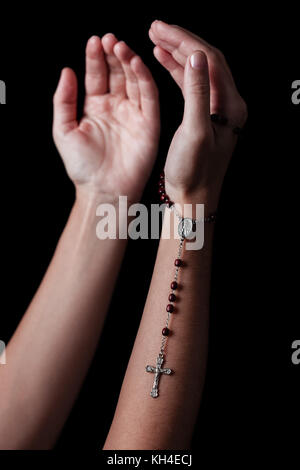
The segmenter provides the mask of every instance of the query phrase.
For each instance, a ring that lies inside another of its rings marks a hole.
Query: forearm
[[[52,446],[60,431],[75,399],[96,347],[103,324],[126,244],[126,240],[99,240],[96,235],[96,206],[103,201],[96,197],[81,196],[77,198],[48,270],[35,296],[7,348],[7,365],[0,370],[0,448],[48,448]]]
[[[155,365],[161,344],[161,333],[167,315],[166,308],[175,269],[174,264],[180,240],[161,239],[150,289],[142,319],[121,392],[114,419],[104,449],[183,449],[189,446],[201,398],[205,374],[208,337],[210,277],[213,225],[208,223],[205,227],[205,236],[204,247],[200,250],[184,250],[184,267],[179,270],[176,310],[171,316],[170,328],[163,367],[172,369],[175,373],[170,376],[162,374],[159,383],[159,395],[156,399],[150,396],[154,375],[145,372],[146,364]]]

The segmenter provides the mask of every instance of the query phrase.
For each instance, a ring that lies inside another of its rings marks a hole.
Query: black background
[[[298,217],[297,207],[300,106],[291,103],[291,82],[300,78],[299,61],[298,12],[271,9],[267,14],[244,3],[230,11],[215,4],[210,10],[195,2],[187,2],[179,7],[164,3],[164,8],[148,5],[144,12],[131,3],[104,7],[101,2],[85,2],[80,6],[69,4],[16,8],[14,12],[3,7],[1,38],[0,78],[7,84],[7,105],[0,107],[2,218],[2,261],[3,285],[0,327],[0,338],[8,342],[37,288],[50,260],[72,205],[74,193],[52,140],[52,98],[62,66],[74,67],[82,86],[84,74],[84,52],[87,39],[94,34],[103,35],[109,31],[125,41],[149,64],[160,90],[162,130],[159,156],[143,197],[143,203],[156,202],[156,179],[162,167],[171,138],[180,121],[183,103],[180,92],[169,76],[155,60],[147,31],[153,19],[161,19],[190,29],[223,51],[233,72],[237,85],[249,108],[249,119],[245,134],[234,155],[224,185],[219,211],[214,250],[209,361],[205,390],[192,448],[213,459],[218,454],[233,459],[239,449],[247,459],[264,451],[265,457],[274,456],[280,451],[290,452],[299,433],[299,367],[291,363],[291,343],[299,337],[297,296],[297,273],[295,230]],[[101,449],[110,425],[129,356],[136,334],[153,268],[157,246],[157,241],[130,241],[103,334],[94,360],[75,406],[56,445],[56,451],[82,451],[91,456]]]

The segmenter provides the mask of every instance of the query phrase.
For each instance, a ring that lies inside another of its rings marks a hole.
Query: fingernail
[[[159,25],[165,24],[165,22],[161,20],[157,19],[154,21],[154,22],[156,26],[161,26]]]
[[[90,37],[90,42],[92,42],[94,44],[98,43],[98,38],[99,40],[98,36],[94,35]]]
[[[190,61],[191,65],[194,69],[201,69],[204,63],[204,55],[203,53],[199,51],[200,52],[195,52],[191,57]]]

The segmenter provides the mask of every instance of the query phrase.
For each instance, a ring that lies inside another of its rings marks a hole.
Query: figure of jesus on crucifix
[[[150,393],[151,397],[155,398],[159,395],[158,391],[158,387],[159,381],[161,374],[171,375],[173,372],[171,369],[167,368],[162,368],[162,365],[164,361],[164,357],[161,353],[157,358],[156,365],[156,367],[148,365],[146,367],[146,371],[149,372],[155,373],[155,375],[152,389]]]

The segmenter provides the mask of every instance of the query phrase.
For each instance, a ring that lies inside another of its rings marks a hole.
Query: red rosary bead
[[[174,204],[170,199],[168,195],[166,194],[165,189],[165,178],[164,173],[163,171],[160,175],[159,180],[159,188],[160,200],[165,203],[166,203],[169,208]]]
[[[171,293],[168,298],[170,302],[175,302],[176,300],[176,295],[172,293]]]
[[[162,334],[164,336],[168,336],[170,332],[170,331],[166,326],[164,329],[163,327]]]
[[[178,258],[179,259],[176,259],[174,263],[176,267],[178,267],[182,266],[182,260]]]
[[[178,283],[175,281],[174,280],[171,284],[171,288],[172,290],[176,290],[178,287]]]
[[[166,308],[167,312],[172,313],[174,310],[174,306],[172,304],[168,304]]]

